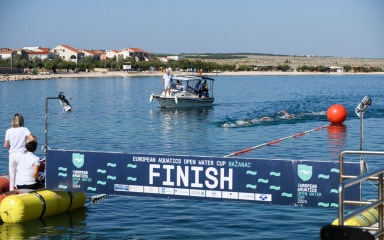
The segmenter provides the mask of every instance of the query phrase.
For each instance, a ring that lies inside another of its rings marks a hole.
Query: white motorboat
[[[170,108],[199,107],[210,106],[214,103],[213,91],[213,87],[214,79],[208,77],[202,76],[194,76],[189,75],[185,76],[173,76],[172,78],[173,82],[170,90],[170,94],[165,92],[164,89],[154,89],[154,91],[150,97],[150,103],[155,99],[159,102],[159,107]],[[206,88],[198,90],[198,86],[199,82],[200,84],[207,83]]]

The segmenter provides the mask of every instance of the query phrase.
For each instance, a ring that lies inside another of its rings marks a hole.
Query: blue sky
[[[310,0],[203,0],[186,1],[178,0],[91,0],[54,0],[0,0],[0,47],[19,48],[27,46],[55,47],[60,44],[66,44],[78,49],[122,49],[126,47],[136,47],[152,53],[228,53],[245,52],[302,55],[316,55],[346,57],[384,58],[384,0],[324,0],[320,1]]]

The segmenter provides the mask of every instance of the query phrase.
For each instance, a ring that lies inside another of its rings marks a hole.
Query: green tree
[[[7,59],[0,59],[0,67],[10,67],[11,65],[11,59],[9,58],[5,58]]]
[[[42,59],[37,57],[34,57],[30,62],[31,68],[35,68],[42,69],[40,68],[44,67],[44,65]]]
[[[236,65],[234,64],[222,64],[218,70],[225,71],[235,71],[236,69]]]
[[[322,65],[321,66],[317,66],[317,71],[322,72],[327,72],[328,68]]]
[[[89,56],[82,58],[80,62],[77,67],[79,69],[84,69],[91,70],[97,67],[99,67],[100,64],[99,63],[93,56]]]
[[[286,72],[291,70],[291,67],[289,65],[285,64],[286,65],[279,65],[278,67],[281,71]]]
[[[64,60],[57,56],[55,58],[51,60],[52,59],[45,59],[43,60],[43,64],[44,68],[51,71],[56,72],[57,69],[63,69],[59,66]]]
[[[251,71],[255,68],[253,66],[247,65],[241,65],[235,70],[240,71]]]
[[[56,72],[56,66],[53,61],[48,61],[44,63],[44,68],[50,71],[55,72]]]
[[[344,65],[343,68],[345,72],[350,72],[352,69],[353,68],[349,65]]]
[[[23,57],[22,55],[18,54],[12,59],[12,66],[18,68],[28,68],[29,64],[29,60]]]

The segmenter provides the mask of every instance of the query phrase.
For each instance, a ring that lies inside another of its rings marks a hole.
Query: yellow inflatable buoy
[[[24,194],[9,196],[2,201],[0,207],[0,215],[3,222],[8,222],[12,223],[29,221],[35,219],[42,217],[46,217],[81,207],[84,205],[86,198],[85,193],[58,191],[41,190],[35,192]]]
[[[371,226],[378,222],[378,217],[379,213],[378,213],[377,209],[371,209],[367,211],[346,221],[345,220],[345,225],[350,226]],[[339,219],[337,219],[331,224],[334,225],[339,225]]]

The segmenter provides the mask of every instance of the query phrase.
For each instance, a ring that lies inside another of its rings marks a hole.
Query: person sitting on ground
[[[39,180],[40,177],[39,172],[40,161],[39,157],[35,156],[34,153],[36,151],[38,143],[36,137],[34,137],[34,140],[28,141],[25,146],[27,150],[25,154],[21,158],[17,168],[16,184],[18,189],[31,189],[35,190],[41,188],[42,186]]]
[[[281,111],[279,112],[278,113],[278,114],[283,113],[284,114],[283,118],[293,118],[290,114],[285,111]]]

